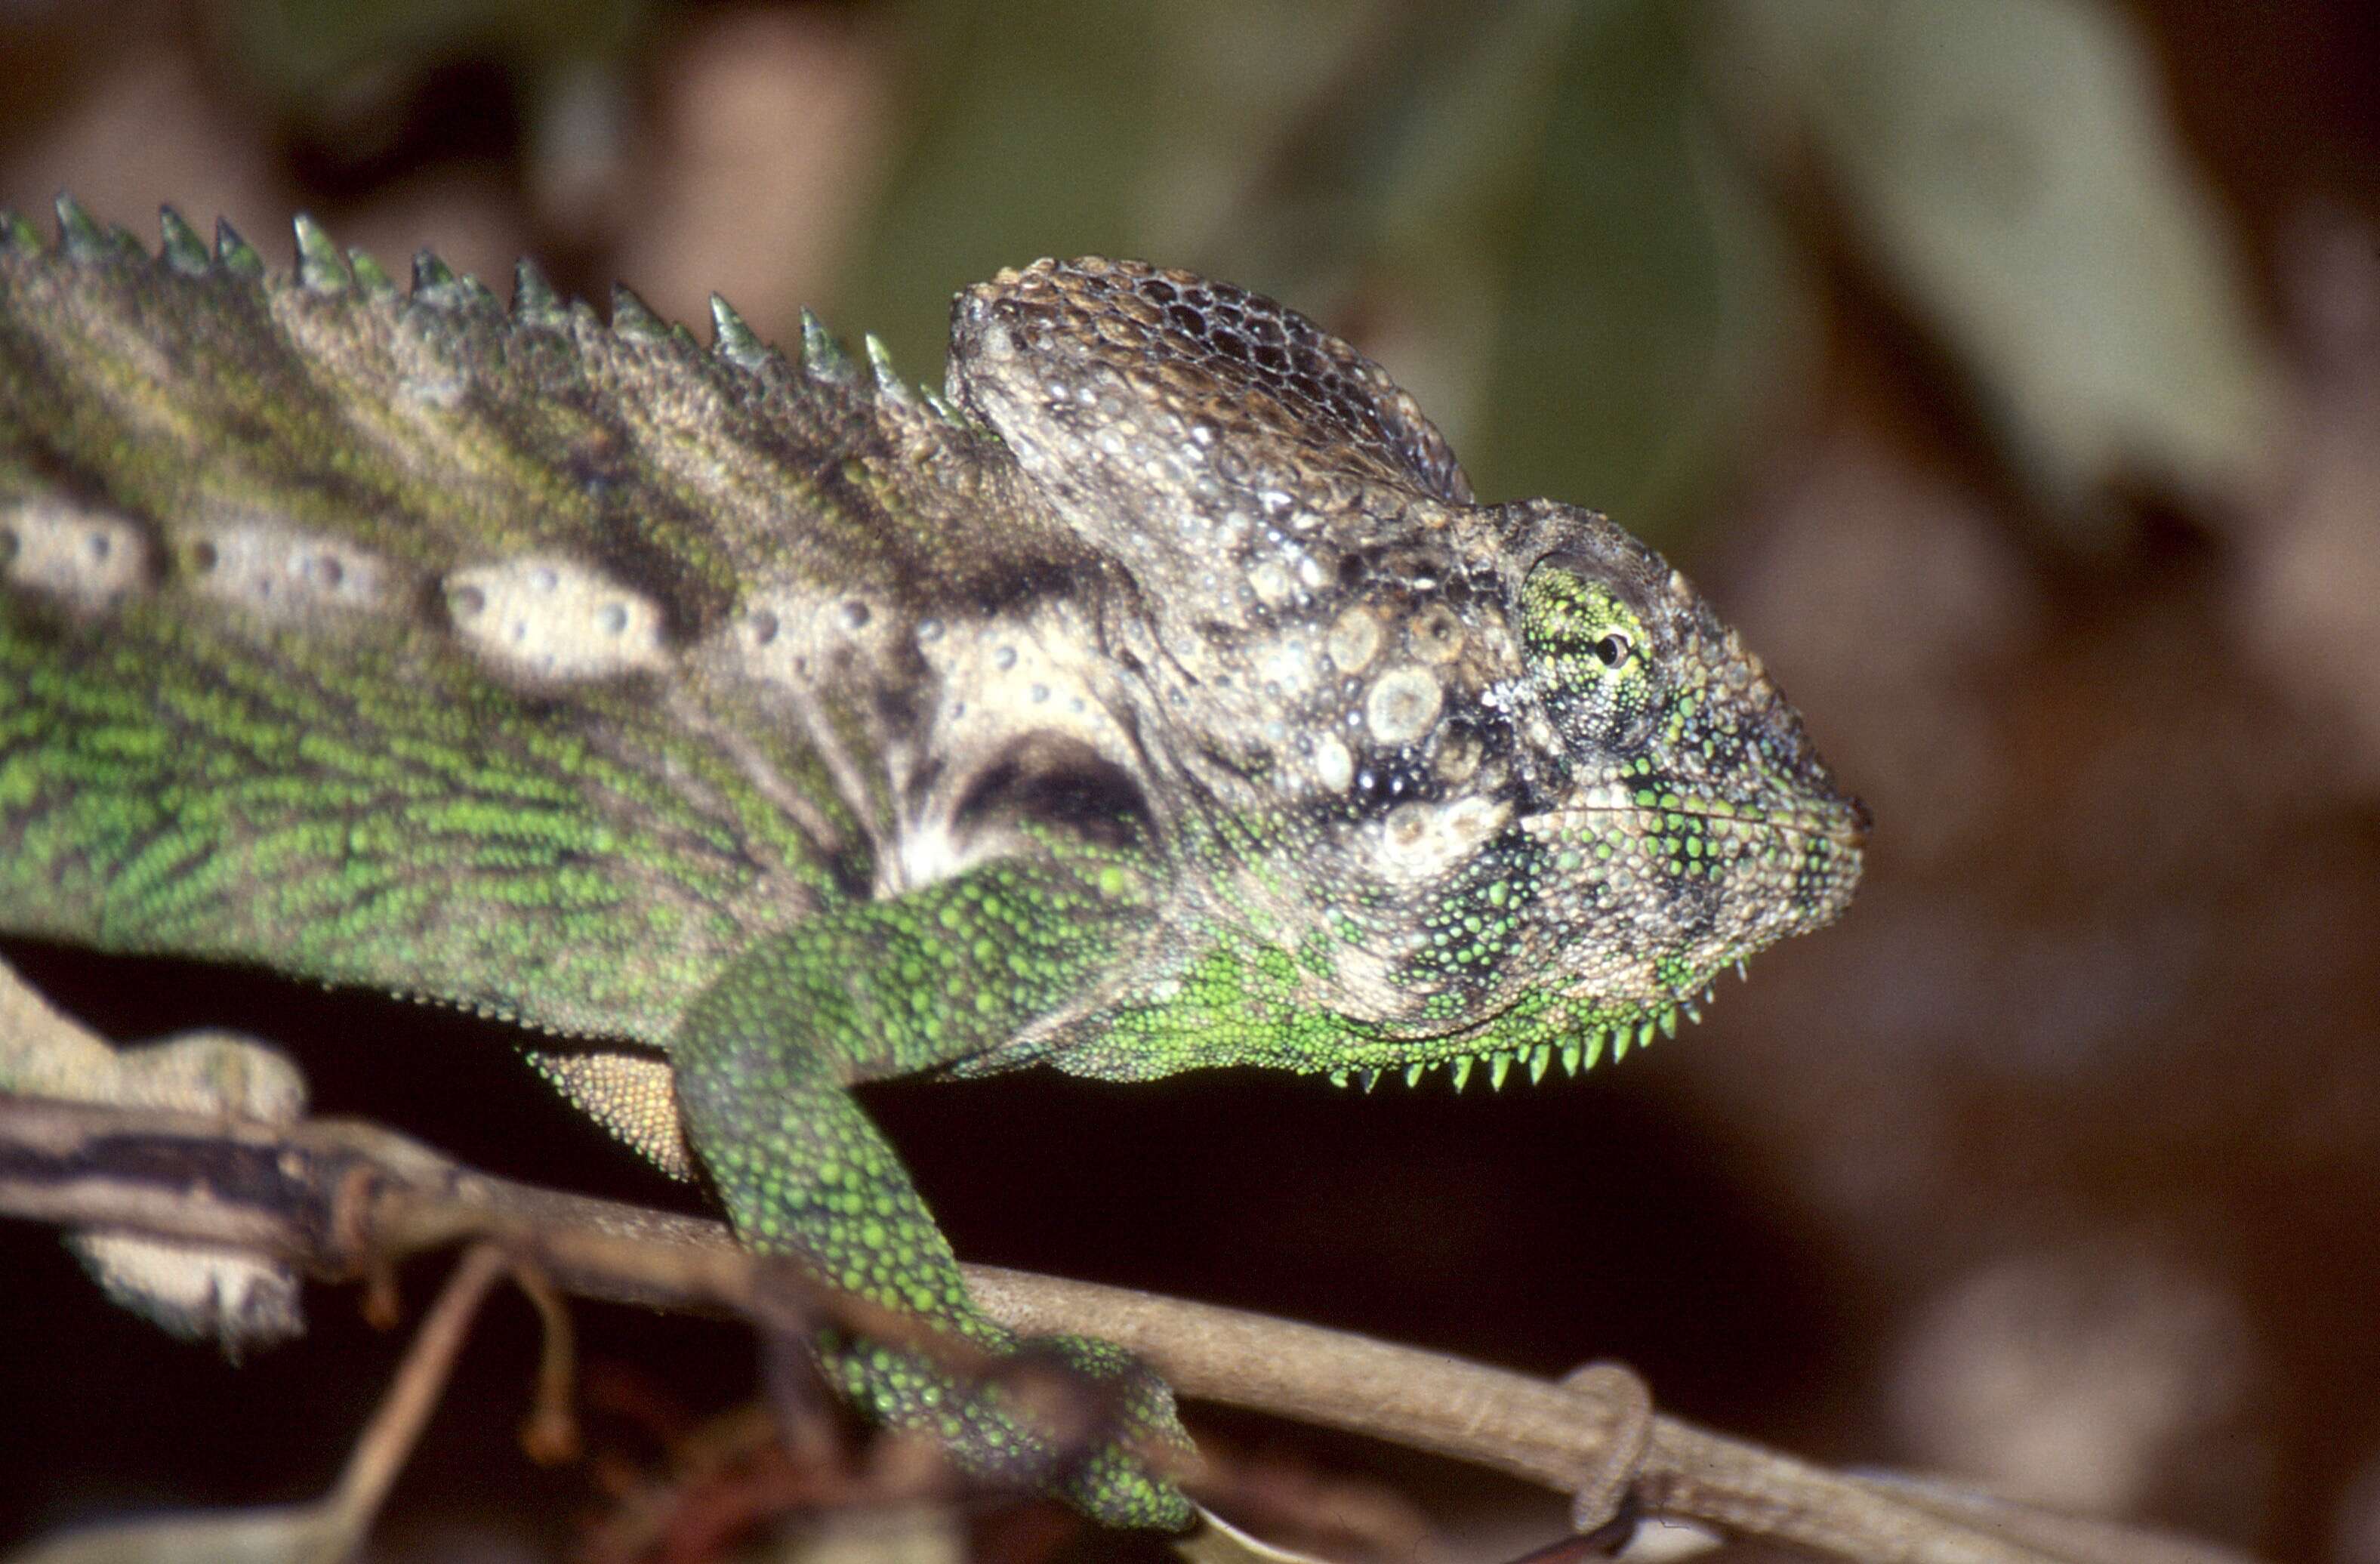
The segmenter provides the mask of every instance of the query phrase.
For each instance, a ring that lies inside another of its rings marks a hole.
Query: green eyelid
[[[1551,565],[1534,573],[1524,589],[1524,630],[1534,651],[1543,657],[1559,680],[1575,689],[1642,673],[1643,629],[1633,612],[1609,586],[1564,568]]]

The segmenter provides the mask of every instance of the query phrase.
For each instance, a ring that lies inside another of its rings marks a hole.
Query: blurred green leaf
[[[2161,113],[2138,39],[2111,9],[2080,0],[1733,0],[1729,8],[1742,52],[1717,75],[1746,94],[1774,97],[1809,133],[1887,276],[1968,367],[2022,473],[2056,512],[2076,518],[2112,478],[2142,477],[2193,498],[2221,498],[2259,466],[2273,429],[2273,378],[2217,219]]]
[[[1500,307],[1486,417],[1467,457],[1486,493],[1546,493],[1596,503],[1657,542],[1671,541],[1709,503],[1764,411],[1802,380],[1813,334],[1811,305],[1761,191],[1728,157],[1701,91],[1692,11],[1661,0],[1591,5],[1567,41],[1524,197],[1502,249]]]
[[[1318,82],[1329,79],[1364,7],[1354,0],[1303,6],[1281,0],[1215,0],[1195,11],[1140,0],[1061,0],[1018,8],[974,0],[909,0],[884,9],[904,51],[902,115],[909,132],[868,233],[857,249],[838,313],[876,325],[904,364],[939,364],[944,337],[939,319],[919,317],[919,300],[945,298],[961,286],[1045,255],[1127,254],[1175,265],[1205,264],[1208,238]]]
[[[1811,313],[1757,190],[1726,162],[1699,90],[1691,16],[1665,0],[1520,0],[1496,7],[1401,13],[1356,55],[1363,74],[1321,94],[1220,242],[1232,270],[1345,327],[1385,361],[1446,430],[1483,496],[1555,495],[1608,508],[1658,541],[1675,541],[1732,467],[1759,406],[1794,382]]]
[[[547,67],[618,54],[647,18],[648,0],[224,0],[212,10],[215,28],[251,80],[289,109],[305,114],[354,90],[357,82],[399,82],[419,70],[477,54],[533,74]]]
[[[1767,188],[1746,166],[1763,131],[1787,126],[1815,151],[1863,249],[1967,370],[2021,471],[2055,514],[2081,518],[2112,479],[2139,476],[2194,497],[2228,494],[2256,464],[2272,431],[2272,380],[2216,221],[2160,115],[2136,39],[2095,0],[1498,0],[1460,9],[1403,0],[1060,0],[1017,8],[978,0],[890,0],[867,13],[898,50],[903,140],[835,307],[838,320],[880,330],[914,373],[941,361],[940,302],[964,285],[1045,254],[1127,253],[1229,277],[1290,300],[1382,358],[1447,430],[1483,495],[1548,494],[1602,505],[1657,540],[1675,543],[1811,381],[1816,304]],[[620,62],[667,0],[223,1],[212,14],[276,96],[366,139],[376,93],[442,59],[493,59],[520,80],[539,156],[586,186],[618,171],[601,153]],[[601,204],[583,191],[543,203],[564,213]]]
[[[577,154],[615,159],[614,135],[625,64],[663,0],[222,0],[203,11],[216,46],[249,91],[318,151],[350,167],[362,167],[401,144],[418,110],[417,90],[439,70],[462,66],[497,67],[532,130],[532,156],[542,164]],[[607,142],[589,150],[568,145],[571,140]]]
[[[911,55],[913,137],[854,275],[845,318],[892,322],[904,362],[933,363],[941,333],[917,322],[917,302],[1041,254],[1123,253],[1202,269],[1284,297],[1379,356],[1443,425],[1484,494],[1548,493],[1607,506],[1649,534],[1671,533],[1707,499],[1762,403],[1791,384],[1809,314],[1758,192],[1724,158],[1698,84],[1692,14],[1664,0],[1515,0],[1476,7],[1218,0],[1198,8],[1079,0],[998,13],[974,0],[920,0],[899,10]]]

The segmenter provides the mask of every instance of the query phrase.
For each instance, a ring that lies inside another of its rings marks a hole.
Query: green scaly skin
[[[859,366],[811,321],[794,357],[766,348],[722,303],[707,349],[619,292],[607,324],[521,267],[511,307],[424,255],[406,289],[301,219],[295,270],[278,273],[225,228],[211,248],[169,212],[157,254],[62,201],[56,242],[12,217],[0,226],[0,928],[111,949],[218,957],[480,1008],[544,1031],[530,1056],[572,1098],[666,1168],[708,1176],[744,1241],[1002,1352],[1023,1345],[978,1313],[899,1160],[845,1090],[891,1074],[985,1073],[1036,1062],[1116,1079],[1253,1063],[1356,1080],[1575,1069],[1669,1030],[1724,965],[1839,913],[1857,879],[1864,824],[1758,664],[1678,574],[1599,515],[1544,501],[1481,507],[1439,435],[1376,365],[1269,300],[1131,262],[1036,263],[960,295],[943,396],[904,386],[874,346]],[[1064,1470],[1000,1398],[868,1341],[826,1343],[828,1371],[880,1418],[938,1429],[962,1468],[990,1482],[1044,1481],[1111,1523],[1179,1526],[1184,1500],[1114,1442]],[[1114,1348],[1067,1338],[1046,1350],[1113,1386],[1123,1437],[1182,1441],[1165,1387]]]

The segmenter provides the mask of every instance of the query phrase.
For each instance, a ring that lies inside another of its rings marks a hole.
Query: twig
[[[396,1376],[358,1439],[338,1484],[323,1501],[306,1564],[333,1564],[352,1555],[431,1415],[488,1290],[511,1263],[500,1246],[473,1245],[449,1279],[416,1334]]]
[[[1600,1521],[1630,1488],[1647,1513],[1777,1539],[1843,1557],[1918,1564],[2240,1564],[2240,1555],[2109,1523],[2084,1522],[1963,1493],[1835,1473],[1661,1416],[1644,1418],[1641,1385],[1626,1371],[1598,1366],[1560,1384],[1306,1325],[1117,1289],[970,1266],[966,1280],[989,1315],[1023,1333],[1068,1332],[1105,1337],[1142,1353],[1184,1393],[1366,1434],[1512,1473],[1575,1497],[1583,1524]],[[722,1224],[526,1186],[468,1171],[405,1139],[366,1125],[319,1120],[282,1128],[225,1119],[0,1096],[0,1214],[249,1248],[332,1276],[353,1275],[371,1252],[392,1256],[474,1238],[502,1243],[570,1293],[661,1307],[738,1314],[781,1330],[831,1321],[856,1333],[932,1352],[962,1372],[990,1372],[995,1362],[904,1315],[820,1287],[797,1267],[737,1250]]]

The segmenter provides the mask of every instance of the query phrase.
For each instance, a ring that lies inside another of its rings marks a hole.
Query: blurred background
[[[1075,0],[783,5],[657,0],[4,0],[0,16],[0,200],[41,213],[59,188],[147,235],[158,203],[231,222],[279,260],[297,210],[394,263],[425,245],[500,287],[524,251],[579,294],[625,280],[665,316],[701,322],[713,288],[779,341],[807,304],[932,383],[953,290],[1041,254],[1122,253],[1208,271],[1282,297],[1379,358],[1444,427],[1486,500],[1545,493],[1604,508],[1678,559],[1761,651],[1878,821],[1866,889],[1840,927],[1761,957],[1700,1028],[1577,1084],[1456,1096],[1217,1074],[1123,1089],[1040,1076],[872,1096],[964,1255],[1298,1315],[1550,1373],[1596,1356],[1633,1362],[1669,1410],[1820,1460],[1939,1470],[2036,1499],[2169,1523],[2281,1558],[2380,1564],[2380,12],[2356,0],[1524,0],[1456,7],[1398,0]],[[352,1291],[313,1293],[314,1336],[238,1370],[103,1305],[45,1231],[0,1230],[0,1546],[78,1516],[299,1498],[328,1483],[400,1345],[358,1324]],[[497,1308],[377,1537],[380,1558],[708,1558],[771,1507],[763,1466],[686,1455],[695,1430],[750,1392],[752,1347],[728,1328],[586,1308],[595,1458],[542,1473],[513,1446],[534,1335],[517,1303]],[[184,965],[109,964],[16,946],[29,977],[119,1038],[226,1023],[291,1045],[326,1110],[370,1115],[506,1174],[686,1206],[459,1018]],[[1506,1558],[1559,1534],[1558,1501],[1415,1458],[1194,1407],[1253,1522],[1348,1558]],[[1028,1506],[978,1520],[986,1555],[1057,1558],[1065,1524]]]

